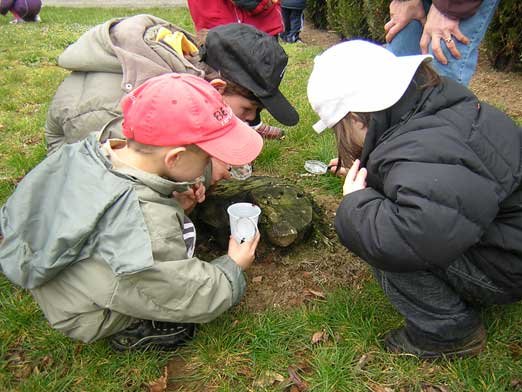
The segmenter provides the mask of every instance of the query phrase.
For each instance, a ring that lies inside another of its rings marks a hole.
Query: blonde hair
[[[151,145],[140,143],[132,139],[127,139],[127,144],[128,148],[132,150],[141,154],[151,155],[161,150],[167,148],[171,148],[175,146],[159,146]],[[198,151],[201,149],[197,145],[191,144],[190,145],[178,146],[179,147],[184,147],[188,150],[194,151]]]

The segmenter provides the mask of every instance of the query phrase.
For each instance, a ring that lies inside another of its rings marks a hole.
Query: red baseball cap
[[[230,107],[225,104],[220,93],[206,81],[201,78],[188,74],[168,73],[148,80],[123,98],[121,102],[123,114],[123,134],[127,138],[143,144],[157,146],[184,146],[194,144],[212,156],[232,165],[242,165],[253,161],[259,154],[263,145],[262,137],[254,130],[234,115]]]

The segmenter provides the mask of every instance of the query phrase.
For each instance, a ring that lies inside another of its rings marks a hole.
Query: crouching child
[[[151,79],[122,99],[124,121],[121,129],[128,140],[109,140],[101,145],[94,135],[78,143],[66,145],[42,162],[25,177],[0,211],[0,269],[12,282],[30,290],[52,327],[77,340],[91,342],[107,337],[113,347],[119,350],[146,348],[173,349],[194,335],[195,324],[212,320],[240,301],[247,284],[242,272],[253,263],[259,235],[252,241],[240,245],[231,238],[227,254],[209,262],[193,257],[196,230],[175,195],[185,195],[197,186],[211,156],[233,165],[249,164],[262,149],[262,137],[232,114],[220,95],[207,81],[188,74],[166,74]]]

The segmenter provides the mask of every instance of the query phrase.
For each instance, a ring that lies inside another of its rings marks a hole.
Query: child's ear
[[[227,84],[228,83],[221,79],[212,79],[210,82],[211,85],[222,95],[224,95]]]
[[[174,166],[175,166],[182,152],[186,151],[186,147],[175,147],[173,148],[168,150],[164,157],[164,163],[166,167],[170,169]]]

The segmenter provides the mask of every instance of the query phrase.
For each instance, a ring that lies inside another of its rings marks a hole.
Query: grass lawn
[[[487,309],[483,314],[488,333],[488,344],[484,353],[477,358],[452,361],[423,362],[408,356],[391,355],[383,351],[380,340],[384,332],[401,324],[401,317],[393,310],[376,283],[369,279],[353,287],[344,285],[298,307],[267,308],[261,312],[252,312],[240,305],[227,314],[201,328],[194,342],[174,354],[148,352],[116,354],[103,341],[90,345],[74,342],[50,329],[38,307],[27,292],[15,287],[0,276],[0,391],[140,391],[149,389],[147,384],[160,378],[167,366],[168,390],[203,391],[301,391],[305,385],[312,391],[373,391],[377,392],[450,391],[508,391],[522,388],[522,304]],[[46,156],[43,129],[50,100],[67,72],[56,66],[56,57],[89,28],[110,18],[146,12],[171,21],[188,29],[193,29],[188,12],[184,8],[139,10],[115,9],[73,9],[44,7],[41,24],[9,25],[9,17],[0,20],[0,95],[0,205],[11,194],[17,181]],[[268,142],[255,166],[264,173],[295,178],[305,159],[328,159],[335,155],[333,136],[329,133],[318,136],[310,129],[315,117],[306,100],[306,83],[314,57],[322,48],[299,45],[286,48],[290,59],[283,90],[302,115],[300,125],[289,129],[285,142]],[[297,177],[297,182],[333,199],[339,197],[341,190],[340,181],[332,176]]]

